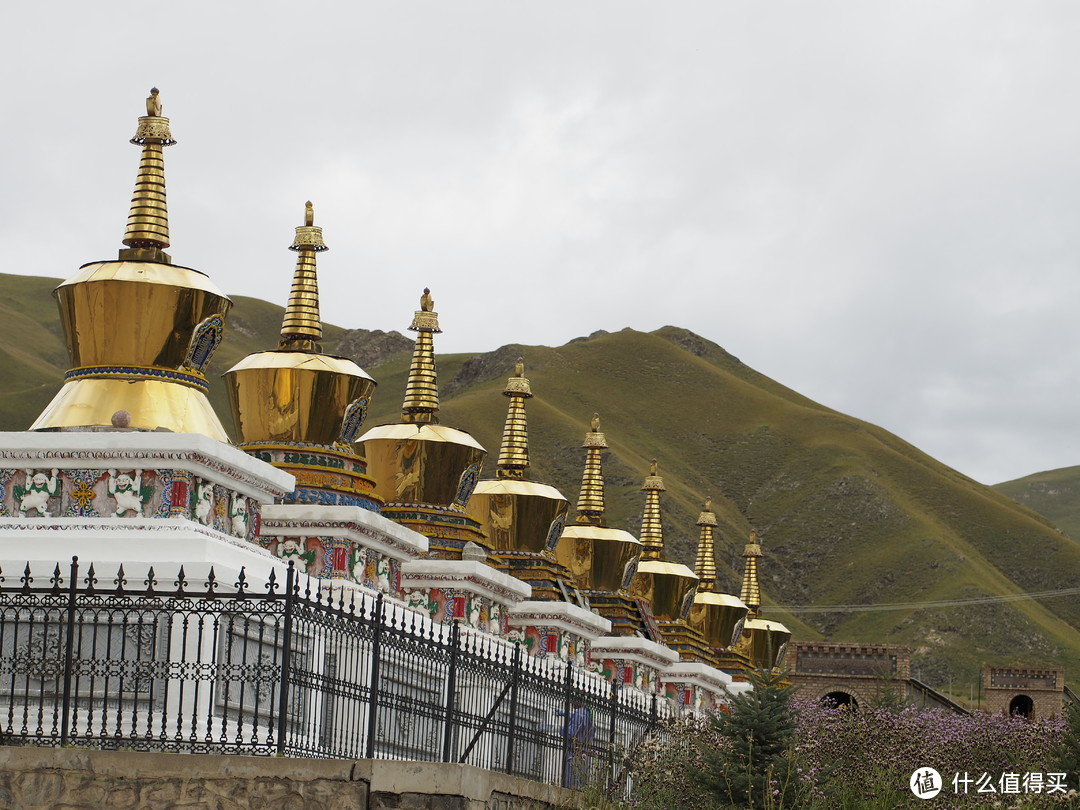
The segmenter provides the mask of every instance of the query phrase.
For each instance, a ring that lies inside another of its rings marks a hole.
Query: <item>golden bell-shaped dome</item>
[[[777,622],[756,617],[746,619],[739,638],[732,649],[749,658],[756,669],[773,669],[782,666],[783,660],[787,645],[792,635],[786,626]]]
[[[648,600],[656,617],[672,621],[686,618],[690,609],[699,577],[685,565],[663,560],[663,534],[659,495],[665,488],[657,470],[657,463],[655,459],[651,462],[649,475],[645,478],[642,489],[647,495],[642,521],[641,541],[644,547],[642,558],[629,588],[631,596]]]
[[[690,626],[697,629],[713,649],[725,649],[730,647],[738,638],[749,610],[748,606],[736,596],[717,592],[714,536],[717,520],[711,508],[712,499],[707,497],[704,508],[697,521],[700,530],[696,569],[699,581],[687,621]]]
[[[348,448],[359,432],[376,382],[351,360],[321,353],[319,343],[322,337],[316,269],[316,254],[327,250],[320,227],[315,226],[312,204],[307,202],[305,212],[305,225],[296,227],[296,236],[290,248],[298,253],[291,291],[284,315],[279,349],[249,355],[224,374],[227,383],[230,402],[241,445],[272,442],[329,446],[337,444]]]
[[[162,149],[175,144],[168,119],[163,117],[156,87],[147,100],[147,115],[140,117],[132,143],[141,147],[142,154],[119,260],[88,263],[55,290],[71,364],[61,390],[33,424],[32,430],[49,430],[109,428],[118,412],[127,411],[121,422],[135,429],[200,433],[223,442],[229,439],[207,398],[206,369],[223,336],[224,318],[232,303],[203,273],[173,264],[163,248],[170,247]]]
[[[463,511],[478,481],[486,450],[467,432],[438,424],[439,396],[432,335],[441,331],[430,290],[425,288],[419,308],[409,329],[418,333],[406,387],[401,423],[374,427],[367,431],[358,441],[368,462],[368,471],[377,481],[377,493],[389,504],[429,505]]]
[[[569,569],[580,588],[592,591],[617,592],[625,593],[637,568],[643,545],[630,532],[606,526],[602,455],[607,446],[605,435],[600,431],[600,416],[594,413],[582,446],[586,449],[586,457],[575,522],[566,526],[556,546],[556,560]]]

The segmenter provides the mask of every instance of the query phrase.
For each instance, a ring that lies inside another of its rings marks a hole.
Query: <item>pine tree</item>
[[[732,700],[727,713],[717,713],[710,718],[715,731],[730,741],[730,748],[702,749],[704,766],[692,774],[694,780],[719,800],[741,808],[773,807],[771,780],[787,786],[786,795],[793,783],[794,765],[791,755],[796,727],[796,717],[790,706],[792,686],[783,683],[783,675],[761,670],[751,674],[752,690],[735,696]]]

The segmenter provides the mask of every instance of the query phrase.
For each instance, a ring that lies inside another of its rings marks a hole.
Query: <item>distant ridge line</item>
[[[769,605],[770,609],[781,610],[793,613],[829,613],[852,612],[869,612],[949,607],[1047,599],[1080,594],[1080,587],[1069,588],[1047,591],[995,596],[976,597],[964,599],[903,603],[889,603],[865,605],[840,605],[822,606],[800,605]]]

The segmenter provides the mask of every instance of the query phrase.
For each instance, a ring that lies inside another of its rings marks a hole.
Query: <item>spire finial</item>
[[[411,363],[402,410],[403,422],[422,423],[438,423],[439,396],[432,334],[441,332],[430,289],[425,287],[420,300],[420,309],[414,313],[414,317],[409,329],[418,333]]]
[[[168,118],[162,117],[162,106],[155,86],[146,100],[146,115],[139,118],[136,132],[130,142],[143,148],[123,242],[126,248],[119,251],[119,260],[151,261],[171,264],[171,259],[164,251],[170,244],[163,155],[163,148],[176,143],[171,134]]]
[[[663,533],[659,494],[665,490],[663,482],[657,471],[657,459],[652,459],[650,463],[650,473],[644,480],[642,489],[646,494],[646,498],[642,521],[640,539],[644,548],[642,559],[660,559],[663,551]]]
[[[510,399],[497,466],[496,478],[524,479],[529,463],[527,426],[524,400],[532,397],[529,380],[524,377],[524,365],[523,358],[519,357],[515,363],[514,376],[510,377],[503,394]]]
[[[282,324],[280,348],[287,348],[291,350],[319,352],[318,343],[322,338],[316,266],[316,253],[328,250],[323,240],[322,228],[314,226],[313,204],[308,200],[305,204],[304,225],[295,228],[295,238],[289,249],[298,253],[291,289]]]
[[[740,599],[749,607],[751,616],[756,616],[761,604],[761,597],[758,576],[758,560],[762,555],[758,537],[756,531],[751,531],[748,542],[745,547],[742,555],[746,561]]]
[[[607,524],[605,518],[604,481],[602,468],[602,454],[607,445],[604,434],[600,432],[600,417],[598,413],[594,413],[591,420],[591,431],[587,432],[582,446],[587,450],[585,464],[578,501],[576,523],[603,526]]]
[[[712,511],[712,497],[706,497],[704,508],[697,521],[700,531],[697,557],[695,565],[695,572],[699,578],[698,592],[714,592],[717,573],[715,561],[714,532],[717,522],[715,515]]]
[[[146,100],[147,117],[161,117],[162,113],[162,106],[159,97],[159,89],[156,87],[151,87],[150,94]]]

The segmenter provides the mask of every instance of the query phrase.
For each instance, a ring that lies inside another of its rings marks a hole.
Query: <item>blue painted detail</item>
[[[466,505],[474,490],[479,478],[480,470],[480,464],[474,463],[467,468],[462,474],[460,478],[456,494],[453,502],[455,506],[463,509]]]
[[[203,372],[211,360],[222,340],[224,322],[221,315],[212,315],[201,322],[196,329],[190,342],[184,367]]]
[[[360,397],[348,405],[344,414],[339,441],[345,443],[351,443],[355,441],[366,418],[368,407],[368,397]]]

